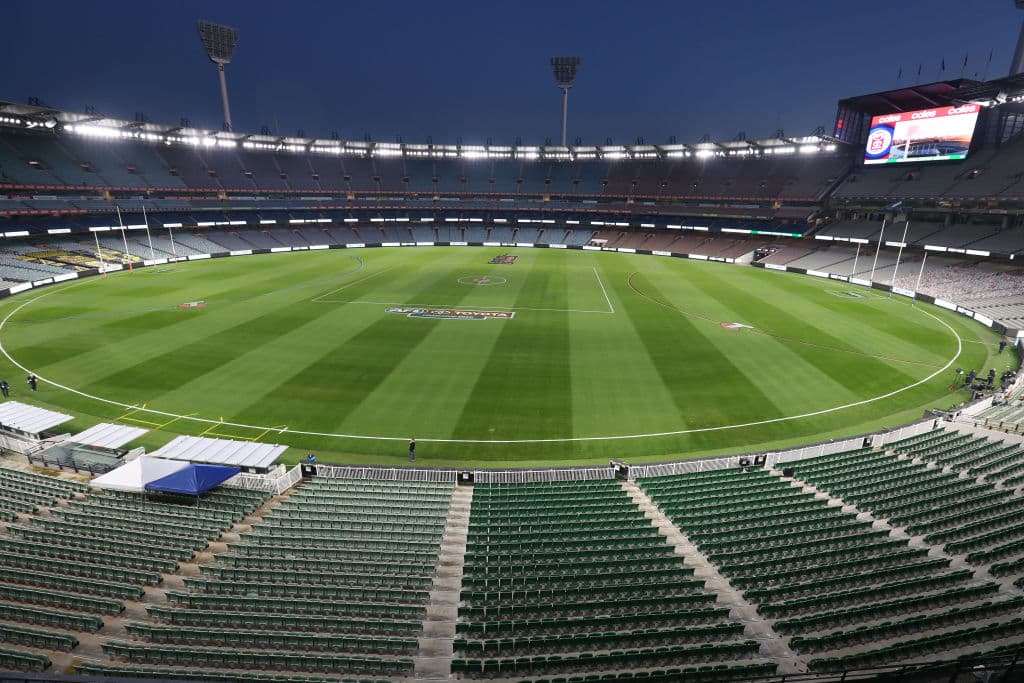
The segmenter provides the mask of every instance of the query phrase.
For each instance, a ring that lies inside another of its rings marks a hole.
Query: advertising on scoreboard
[[[977,104],[966,104],[960,106],[943,107],[875,116],[872,120],[865,150],[864,164],[878,164],[951,160],[961,160],[966,158],[973,136],[980,108]]]

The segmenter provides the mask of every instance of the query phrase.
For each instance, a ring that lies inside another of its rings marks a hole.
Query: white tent
[[[146,484],[190,466],[188,462],[166,460],[145,456],[141,456],[120,467],[92,480],[91,485],[103,489],[143,493]]]

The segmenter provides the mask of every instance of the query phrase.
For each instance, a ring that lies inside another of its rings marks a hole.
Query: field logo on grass
[[[832,295],[844,298],[863,299],[869,298],[863,293],[851,290],[828,290],[828,293]]]
[[[492,258],[489,262],[489,264],[496,265],[509,265],[513,264],[517,261],[518,257],[517,255],[507,254],[501,254]]]
[[[207,306],[206,301],[193,301],[179,304],[178,308],[184,309],[201,308]]]
[[[493,276],[481,275],[479,276],[464,276],[459,278],[458,281],[461,284],[476,286],[501,285],[508,282],[506,278],[498,276]]]
[[[414,318],[471,320],[504,319],[510,319],[514,317],[515,313],[511,311],[478,311],[451,309],[441,309],[398,307],[391,307],[386,309],[387,313],[403,315],[407,317]]]
[[[732,331],[739,331],[743,329],[754,329],[752,326],[741,323],[735,322],[721,322],[720,325],[725,329]]]

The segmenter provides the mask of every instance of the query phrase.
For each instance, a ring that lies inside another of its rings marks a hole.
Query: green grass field
[[[898,424],[965,399],[949,389],[956,368],[1005,368],[1012,354],[994,356],[995,334],[956,314],[837,282],[728,265],[616,253],[494,248],[427,248],[322,251],[200,261],[88,279],[20,295],[0,303],[3,372],[15,388],[14,398],[74,412],[73,428],[114,419],[155,429],[140,442],[151,449],[184,432],[294,445],[291,460],[310,448],[326,461],[404,463],[408,437],[417,437],[419,464],[497,467],[603,463],[612,455],[636,462],[780,447]],[[398,306],[515,313],[511,319],[460,320],[421,318],[386,311]],[[24,385],[25,368],[44,380],[33,396]],[[492,256],[507,252],[519,257],[512,265],[490,265]],[[203,300],[205,307],[182,309],[179,304]]]

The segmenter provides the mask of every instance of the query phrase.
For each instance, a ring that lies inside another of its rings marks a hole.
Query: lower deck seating
[[[0,467],[0,495],[14,515],[0,532],[0,639],[1,643],[54,651],[75,650],[79,645],[79,635],[104,629],[104,616],[119,616],[125,609],[125,601],[143,599],[147,587],[162,583],[162,572],[171,572],[218,536],[234,515],[250,511],[265,499],[265,493],[238,491],[214,492],[205,496],[201,515],[191,498],[186,505],[170,501],[148,502],[137,496],[90,492],[86,484]],[[40,670],[50,667],[49,659],[30,652],[23,656],[5,655],[0,658],[0,668]]]
[[[774,665],[758,661],[759,644],[745,638],[743,625],[730,619],[726,609],[715,606],[715,597],[682,561],[615,481],[526,485],[477,485],[474,491],[452,672],[465,678],[564,675],[580,672],[611,680],[624,670],[641,669],[649,677],[652,668],[714,663],[724,669],[774,671]]]
[[[811,659],[812,670],[881,665],[900,660],[896,649],[886,649],[886,638],[923,640],[914,651],[915,658],[942,659],[963,643],[937,637],[958,624],[1003,624],[991,634],[1014,634],[1012,616],[1020,607],[1020,598],[1000,595],[999,585],[966,569],[952,568],[948,558],[930,556],[927,547],[913,547],[819,497],[766,471],[723,470],[641,481],[646,492],[763,616],[772,620],[775,631],[789,638],[793,650],[804,655],[827,655]],[[820,488],[830,489],[823,479],[844,472],[869,479],[879,472],[902,467],[890,455],[861,451],[789,463],[799,481],[803,476]],[[955,497],[959,489],[945,489],[945,478],[934,489]],[[903,486],[901,499],[914,501],[914,494]],[[756,510],[756,526],[745,514]]]
[[[167,604],[148,606],[149,621],[131,621],[125,626],[129,639],[108,640],[103,650],[116,663],[113,672],[123,676],[150,670],[148,666],[202,667],[203,680],[238,681],[258,670],[269,680],[286,672],[301,672],[302,679],[314,680],[317,674],[404,677],[413,674],[412,655],[416,653],[453,488],[444,484],[317,479],[304,484],[210,564],[200,564],[200,576],[185,577],[185,590],[166,591]],[[107,668],[85,668],[90,672],[111,671]]]

